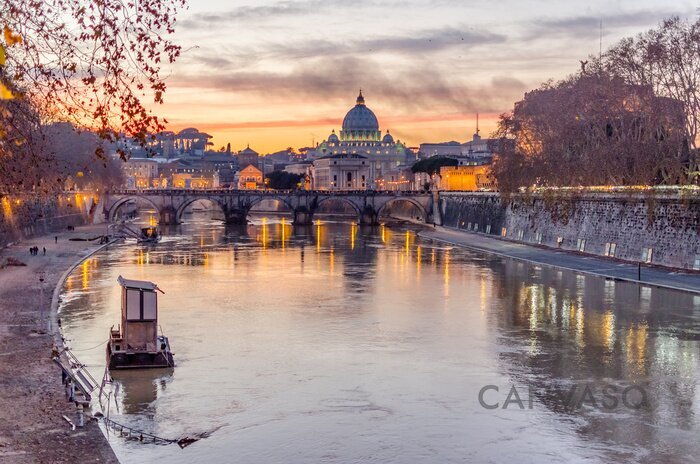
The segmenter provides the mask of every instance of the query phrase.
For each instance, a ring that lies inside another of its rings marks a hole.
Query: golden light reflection
[[[405,252],[406,256],[408,256],[410,252],[410,235],[408,229],[405,234]]]
[[[316,247],[317,253],[320,253],[321,249],[321,221],[317,219],[316,224],[317,228],[316,233]]]
[[[334,249],[332,246],[329,255],[329,269],[330,275],[334,275],[334,266],[335,258]]]
[[[286,233],[286,227],[285,218],[281,218],[281,243],[283,251],[285,249]]]
[[[383,243],[386,243],[386,228],[384,224],[382,224],[381,227],[381,238]]]
[[[86,260],[82,263],[81,267],[82,287],[83,290],[87,290],[89,288],[90,274],[90,260]]]
[[[419,245],[416,250],[416,264],[417,280],[420,280],[421,271],[422,253],[421,246]]]
[[[648,327],[646,322],[629,328],[625,337],[625,350],[627,355],[626,357],[629,363],[634,365],[637,369],[642,370],[646,359],[646,351],[648,332]]]
[[[615,342],[615,316],[611,309],[602,316],[602,332],[605,345],[608,350],[612,350],[614,346]]]
[[[267,218],[263,216],[262,221],[262,241],[263,249],[267,249],[268,235],[268,231]]]
[[[351,233],[350,237],[351,241],[351,250],[354,250],[355,246],[356,229],[356,225],[355,222],[352,222],[351,225]]]
[[[137,265],[142,266],[144,265],[145,261],[143,249],[138,251],[137,260]]]

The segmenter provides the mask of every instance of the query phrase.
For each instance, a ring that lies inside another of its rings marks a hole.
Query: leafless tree
[[[496,135],[498,139],[513,143],[502,143],[493,168],[501,191],[512,191],[522,186],[543,185],[555,186],[616,185],[675,183],[683,181],[683,168],[688,156],[682,104],[672,99],[656,96],[650,86],[629,84],[623,79],[598,70],[594,72],[579,73],[559,82],[549,82],[526,94],[524,99],[516,104],[512,112],[501,117]]]
[[[663,21],[658,27],[632,38],[625,38],[605,53],[602,64],[609,72],[622,77],[631,84],[651,86],[657,95],[668,97],[683,103],[684,108],[686,129],[691,150],[697,152],[700,134],[700,18],[694,22],[676,17],[672,17]],[[690,181],[697,181],[697,166],[695,162],[688,166]]]

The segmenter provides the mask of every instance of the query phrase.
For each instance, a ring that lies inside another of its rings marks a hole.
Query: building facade
[[[311,172],[312,182],[312,188],[315,190],[364,190],[368,187],[370,172],[370,161],[367,157],[356,154],[336,154],[322,157],[313,161]]]
[[[446,166],[440,167],[440,189],[450,191],[483,191],[496,189],[496,183],[491,174],[490,165],[476,165]]]
[[[154,180],[158,178],[159,172],[159,163],[153,159],[145,158],[131,158],[122,164],[122,169],[126,183],[127,188],[148,188],[153,186]]]
[[[239,169],[243,169],[250,165],[252,165],[257,168],[259,168],[259,154],[248,146],[243,150],[241,150],[237,155]]]
[[[264,187],[263,173],[258,168],[251,164],[249,164],[238,173],[238,190],[252,190],[263,189]]]

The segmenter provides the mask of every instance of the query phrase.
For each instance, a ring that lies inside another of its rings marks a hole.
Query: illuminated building
[[[238,183],[237,181],[238,189],[243,190],[253,190],[260,189],[264,188],[263,177],[263,173],[258,168],[251,164],[249,164],[239,172]]]
[[[440,168],[440,190],[472,191],[481,190],[495,190],[496,186],[495,179],[491,176],[490,167],[487,165],[483,165],[444,166]]]
[[[121,165],[126,181],[127,188],[147,188],[152,185],[152,181],[158,177],[159,167],[157,161],[147,158],[131,158]]]

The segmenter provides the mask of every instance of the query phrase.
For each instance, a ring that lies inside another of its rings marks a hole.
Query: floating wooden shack
[[[119,275],[118,281],[122,288],[121,297],[121,323],[116,329],[112,326],[107,347],[107,361],[109,369],[152,368],[161,368],[174,367],[174,362],[167,337],[158,334],[158,315],[157,292],[163,293],[153,282],[126,279]]]

